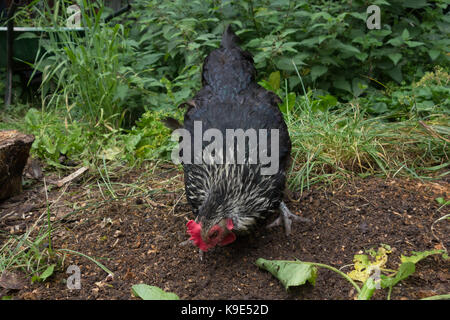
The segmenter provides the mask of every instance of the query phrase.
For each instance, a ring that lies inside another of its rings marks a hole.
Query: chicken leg
[[[307,224],[311,220],[294,214],[290,212],[283,200],[280,204],[280,214],[278,218],[266,227],[270,228],[283,224],[285,231],[286,235],[289,236],[291,232],[292,219],[293,220],[299,222],[306,222]]]

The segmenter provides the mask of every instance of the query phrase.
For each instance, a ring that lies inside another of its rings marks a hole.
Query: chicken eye
[[[218,235],[218,231],[217,230],[213,231],[210,235],[210,238],[216,238]]]

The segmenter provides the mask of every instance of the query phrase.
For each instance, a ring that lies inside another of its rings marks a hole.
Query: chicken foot
[[[280,204],[280,214],[278,218],[267,226],[267,228],[271,228],[276,226],[283,225],[285,230],[286,235],[289,236],[291,232],[292,219],[293,220],[297,222],[303,222],[307,223],[311,220],[294,214],[290,212],[283,200]]]

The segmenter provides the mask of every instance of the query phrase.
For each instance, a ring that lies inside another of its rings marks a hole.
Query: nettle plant
[[[174,83],[174,89],[185,95],[200,85],[198,69],[207,53],[219,45],[220,36],[225,25],[232,24],[242,40],[243,47],[252,52],[260,78],[268,77],[273,71],[281,70],[283,79],[289,79],[290,90],[301,91],[299,73],[306,87],[315,88],[322,96],[325,91],[346,100],[363,95],[370,87],[381,88],[380,83],[392,81],[399,83],[403,81],[410,82],[422,76],[436,64],[448,68],[449,31],[450,17],[444,13],[448,6],[446,0],[428,1],[415,0],[373,1],[292,1],[286,0],[270,1],[258,0],[236,1],[151,1],[135,0],[133,12],[128,20],[131,28],[130,36],[141,55],[137,67],[141,75],[148,73],[152,78],[144,85],[164,90],[165,85],[158,80],[164,77],[171,82],[181,74],[190,73],[185,79]],[[368,15],[366,11],[369,4],[380,7],[381,29],[368,30],[366,23]]]

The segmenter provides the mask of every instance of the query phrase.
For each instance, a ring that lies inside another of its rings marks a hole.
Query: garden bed
[[[288,291],[269,273],[258,268],[254,263],[258,258],[292,260],[296,258],[305,261],[325,263],[349,273],[354,256],[371,248],[376,249],[382,244],[390,245],[392,250],[387,263],[388,268],[397,269],[400,262],[400,254],[409,255],[414,251],[449,248],[450,244],[448,221],[442,221],[431,226],[447,210],[434,200],[439,197],[449,198],[449,180],[423,182],[418,180],[369,178],[356,180],[339,186],[316,186],[304,193],[290,192],[289,208],[294,212],[310,219],[313,223],[294,225],[292,236],[286,237],[281,227],[267,230],[262,223],[252,235],[240,239],[231,245],[207,253],[202,262],[194,246],[179,246],[187,237],[185,223],[193,217],[183,194],[182,174],[172,168],[162,168],[148,175],[145,170],[124,174],[122,178],[111,178],[112,186],[122,184],[122,189],[115,189],[116,200],[112,199],[104,189],[103,196],[89,179],[83,183],[74,182],[59,189],[55,187],[48,194],[52,222],[56,227],[52,234],[52,248],[65,248],[78,251],[99,261],[114,273],[113,279],[107,279],[107,273],[86,258],[73,254],[67,255],[62,266],[45,282],[28,283],[20,290],[12,291],[0,290],[1,295],[11,295],[13,299],[133,299],[131,288],[133,284],[144,283],[156,286],[179,295],[181,299],[354,299],[358,294],[347,281],[332,271],[320,268],[315,287],[307,285]],[[414,274],[393,288],[391,299],[418,299],[449,292],[450,262],[435,254],[418,263]],[[45,195],[42,182],[27,188],[23,194],[0,204],[0,228],[12,234],[21,234],[46,210]],[[79,265],[81,272],[81,290],[69,290],[65,282],[68,276],[65,271],[70,264]],[[386,299],[387,290],[377,290],[373,299]]]

